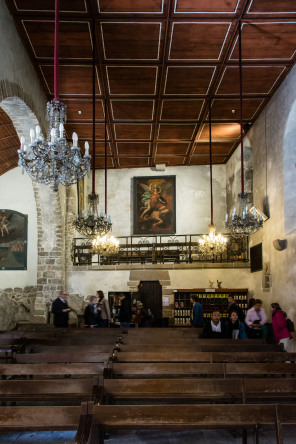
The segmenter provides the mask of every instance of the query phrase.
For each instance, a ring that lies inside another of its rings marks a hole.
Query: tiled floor
[[[242,444],[241,434],[238,430],[235,437],[230,431],[210,431],[198,430],[200,431],[177,432],[171,433],[161,431],[157,432],[131,432],[111,434],[108,440],[105,440],[106,444],[194,444],[198,443],[205,444]],[[67,444],[71,442],[75,436],[75,432],[70,431],[68,432],[44,432],[10,433],[0,434],[0,443],[7,444],[15,443],[20,444]],[[271,427],[265,427],[260,431],[259,444],[276,444],[275,430]],[[296,428],[292,427],[284,429],[284,444],[296,444]],[[251,430],[248,434],[248,442],[254,442]]]

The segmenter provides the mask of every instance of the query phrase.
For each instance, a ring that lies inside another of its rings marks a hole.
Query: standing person
[[[104,297],[104,292],[100,290],[96,292],[96,295],[98,299],[98,306],[101,310],[101,316],[100,327],[108,327],[109,324],[110,326],[111,321],[111,317],[109,304],[108,300]]]
[[[211,320],[209,320],[205,323],[203,331],[201,338],[224,338],[225,336],[225,324],[221,321],[220,317],[220,313],[219,310],[214,310],[211,316]]]
[[[246,339],[245,326],[244,322],[241,321],[237,312],[233,311],[234,312],[231,312],[230,316],[226,323],[226,329],[225,338],[234,339]]]
[[[59,292],[59,297],[54,300],[52,304],[52,308],[51,310],[54,315],[54,323],[55,327],[60,328],[67,328],[68,326],[69,317],[69,313],[71,310],[68,305],[67,300],[68,293],[64,290],[63,290]]]
[[[292,333],[288,330],[287,325],[286,318],[286,314],[281,308],[278,303],[273,303],[271,304],[272,316],[272,324],[274,336],[275,341],[280,344],[283,344],[284,350],[286,351],[288,347],[289,343],[289,341],[292,337]]]
[[[239,320],[242,322],[246,321],[245,320],[245,315],[243,311],[239,305],[238,305],[233,296],[229,294],[228,299],[228,309],[229,317],[234,310],[238,315]]]
[[[197,296],[193,296],[191,297],[191,301],[193,304],[193,314],[192,327],[198,328],[199,327],[203,327],[204,320],[203,319],[203,310],[202,305],[198,302],[198,298]]]
[[[250,339],[254,339],[264,337],[266,337],[266,332],[264,326],[267,321],[267,317],[265,312],[262,306],[262,301],[259,299],[255,299],[253,307],[248,310],[246,315],[245,322],[247,326],[247,334]]]
[[[91,296],[90,298],[90,302],[85,309],[84,314],[84,319],[85,327],[88,328],[95,328],[99,327],[100,322],[101,318],[101,309],[97,306],[98,302],[98,298],[95,296]]]
[[[131,308],[131,304],[129,298],[126,298],[125,294],[121,294],[118,299],[122,302],[121,303],[119,314],[120,326],[122,328],[129,328],[130,326],[131,319],[132,315]]]

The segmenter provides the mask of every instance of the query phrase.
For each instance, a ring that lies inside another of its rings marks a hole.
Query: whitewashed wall
[[[192,166],[190,167],[167,167],[165,172],[162,173],[154,171],[150,168],[132,169],[108,170],[108,214],[111,215],[113,223],[113,234],[116,236],[126,236],[133,234],[133,177],[142,176],[151,176],[176,175],[176,234],[192,234],[207,233],[210,220],[210,187],[209,166]],[[214,219],[218,231],[224,231],[224,221],[226,208],[225,199],[225,186],[226,182],[225,165],[213,165]],[[100,201],[99,210],[104,209],[104,171],[101,170],[96,172],[96,191],[99,195]],[[86,193],[91,193],[91,179],[86,182]]]
[[[270,219],[264,223],[264,228],[252,236],[250,242],[251,246],[262,242],[263,248],[263,263],[270,262],[272,285],[270,289],[262,289],[262,271],[255,272],[250,274],[248,287],[255,296],[261,298],[270,315],[270,302],[278,302],[292,319],[296,320],[296,304],[295,299],[296,277],[296,236],[295,229],[288,233],[285,232],[285,217],[284,206],[285,196],[284,183],[289,174],[288,182],[293,185],[288,188],[289,195],[285,202],[295,202],[296,196],[296,172],[295,163],[286,172],[284,162],[285,157],[295,159],[296,149],[296,125],[287,127],[290,118],[295,109],[296,97],[296,68],[295,66],[248,133],[249,142],[253,152],[253,169],[254,173],[253,184],[254,202],[257,207],[270,212]],[[288,243],[287,249],[283,251],[276,251],[272,242],[277,239],[287,239]],[[234,159],[239,157],[237,150],[227,164],[227,184],[231,179]],[[296,226],[295,219],[288,226]],[[288,149],[293,151],[287,153]]]
[[[0,289],[15,287],[33,286],[37,284],[37,214],[32,182],[27,173],[22,174],[22,169],[17,167],[1,176],[0,177],[0,208],[14,210],[28,215],[28,237],[27,260],[27,270],[0,270]]]

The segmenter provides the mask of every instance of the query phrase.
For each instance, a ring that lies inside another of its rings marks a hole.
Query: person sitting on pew
[[[236,311],[232,311],[226,323],[226,329],[225,338],[232,339],[246,339],[245,327],[244,322],[240,321],[238,313]]]
[[[97,306],[98,300],[99,299],[95,296],[91,296],[90,298],[90,302],[85,309],[84,314],[84,323],[86,328],[98,328],[100,324],[101,318],[101,308]]]
[[[229,303],[228,307],[228,311],[229,315],[229,317],[234,310],[238,315],[239,320],[243,323],[245,319],[245,315],[243,311],[239,305],[238,305],[233,296],[234,295],[229,294],[228,299],[228,303]]]
[[[214,310],[211,316],[211,320],[209,320],[205,323],[203,331],[201,338],[224,338],[225,336],[225,324],[221,321],[220,314],[219,310]]]

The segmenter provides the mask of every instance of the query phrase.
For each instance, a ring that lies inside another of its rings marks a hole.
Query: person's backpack
[[[293,321],[291,319],[287,318],[286,321],[287,327],[290,333],[291,332],[295,332],[295,327]]]

